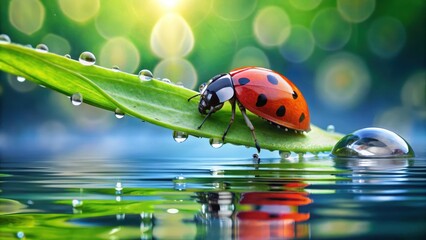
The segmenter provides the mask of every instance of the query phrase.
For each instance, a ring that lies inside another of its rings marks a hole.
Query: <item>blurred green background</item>
[[[310,108],[312,123],[323,128],[332,123],[339,132],[348,133],[363,127],[376,126],[390,129],[405,137],[417,149],[424,149],[426,141],[426,96],[425,40],[426,0],[290,0],[286,1],[220,0],[102,0],[45,0],[0,0],[0,33],[8,34],[13,42],[26,45],[46,44],[50,51],[61,55],[68,54],[76,60],[82,51],[92,51],[96,56],[98,65],[110,68],[116,65],[123,71],[137,73],[141,68],[151,69],[156,77],[169,79],[174,82],[182,82],[185,87],[197,89],[199,84],[219,73],[227,72],[236,67],[251,65],[266,67],[282,73],[294,82],[304,94]],[[14,156],[22,154],[67,153],[114,155],[123,152],[138,154],[158,154],[159,149],[169,148],[189,155],[211,151],[205,140],[191,139],[187,145],[172,144],[171,132],[128,117],[118,120],[109,112],[88,106],[73,107],[66,97],[28,82],[18,82],[15,77],[1,72],[0,91],[0,149],[4,156]],[[239,153],[247,150],[226,145],[221,154]]]

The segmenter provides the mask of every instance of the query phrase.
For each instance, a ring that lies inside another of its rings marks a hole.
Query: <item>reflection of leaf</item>
[[[137,76],[96,66],[84,66],[78,62],[64,57],[49,53],[45,53],[13,44],[0,44],[0,70],[23,77],[36,83],[50,88],[69,96],[77,92],[81,93],[86,103],[112,111],[118,108],[127,114],[158,125],[175,130],[183,131],[195,136],[211,138],[220,138],[229,122],[231,113],[230,106],[226,105],[222,110],[214,114],[200,130],[196,129],[204,118],[198,113],[196,100],[188,102],[188,98],[196,93],[191,90],[156,80],[141,82]],[[279,150],[299,152],[310,152],[329,151],[340,138],[340,135],[328,133],[312,125],[312,131],[304,135],[289,133],[271,126],[257,116],[249,115],[256,129],[257,137],[262,148],[272,150]],[[239,113],[226,139],[226,142],[239,145],[254,146],[251,134]]]

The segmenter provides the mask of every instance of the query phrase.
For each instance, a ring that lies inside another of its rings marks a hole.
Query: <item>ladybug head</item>
[[[200,85],[200,100],[199,104],[198,109],[201,114],[213,113],[221,109],[224,103],[234,97],[234,90],[233,85],[230,74],[221,74],[214,77],[205,84]]]

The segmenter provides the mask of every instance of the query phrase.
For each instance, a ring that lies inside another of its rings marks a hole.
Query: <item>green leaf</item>
[[[197,129],[204,117],[198,111],[198,97],[188,102],[188,98],[196,94],[196,92],[182,87],[156,80],[141,82],[138,77],[139,76],[97,66],[85,66],[75,60],[47,52],[42,52],[15,44],[2,43],[0,47],[0,69],[11,74],[24,77],[29,80],[57,91],[69,96],[77,92],[83,95],[84,102],[102,108],[112,111],[118,108],[126,114],[163,127],[185,132],[194,136],[210,138],[221,138],[229,122],[231,114],[231,108],[228,103],[222,109],[211,116],[201,129]],[[312,130],[306,134],[299,134],[288,132],[270,125],[264,120],[254,115],[249,113],[249,117],[255,127],[259,143],[262,149],[290,151],[297,152],[312,152],[329,151],[342,136],[338,134],[329,133],[315,126],[311,125]],[[237,113],[236,119],[226,138],[226,142],[239,145],[255,146],[250,131],[246,126],[241,114]]]

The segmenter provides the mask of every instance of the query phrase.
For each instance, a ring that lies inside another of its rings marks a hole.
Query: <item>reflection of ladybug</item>
[[[204,85],[200,86],[200,94],[201,96],[198,108],[199,112],[203,114],[207,114],[200,126],[197,128],[200,128],[211,114],[221,109],[223,105],[226,101],[230,101],[232,108],[232,114],[230,122],[223,135],[222,139],[223,141],[234,120],[235,116],[235,106],[237,102],[247,125],[251,130],[257,150],[261,151],[256,138],[253,126],[246,114],[246,109],[263,118],[279,126],[292,129],[296,131],[310,131],[310,117],[307,104],[302,94],[296,86],[284,76],[271,70],[257,67],[246,67],[233,70],[229,73],[220,74],[214,77]]]

